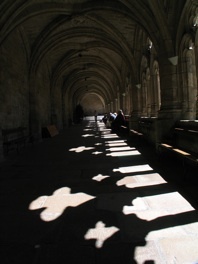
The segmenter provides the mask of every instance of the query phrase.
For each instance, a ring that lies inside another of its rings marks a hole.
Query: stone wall
[[[1,128],[3,129],[21,127],[29,127],[29,91],[27,75],[28,68],[26,54],[24,47],[21,42],[21,37],[18,31],[15,31],[10,38],[7,39],[0,48],[0,62],[1,60],[0,74],[1,78],[0,79],[0,118]]]

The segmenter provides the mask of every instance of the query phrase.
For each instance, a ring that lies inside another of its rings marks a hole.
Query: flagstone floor
[[[193,175],[189,175],[189,180],[182,179],[182,169],[179,163],[171,161],[159,161],[155,153],[149,146],[139,145],[128,138],[114,134],[101,123],[87,120],[80,125],[73,125],[53,138],[45,139],[40,143],[21,150],[19,154],[10,153],[6,159],[0,166],[0,204],[1,212],[0,249],[0,259],[2,264],[123,264],[142,263],[171,264],[193,264],[198,263],[198,233],[197,190],[198,185]]]

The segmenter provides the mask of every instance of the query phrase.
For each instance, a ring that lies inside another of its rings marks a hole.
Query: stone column
[[[141,89],[141,84],[134,84],[132,88],[132,100],[133,110],[132,110],[129,122],[129,128],[131,129],[138,130],[139,126],[139,119],[141,115],[141,93],[140,95]]]
[[[177,72],[177,63],[171,63],[168,59],[162,59],[160,62],[160,76],[161,98],[161,108],[159,112],[158,113],[157,132],[158,138],[156,139],[159,143],[163,137],[168,135],[169,134],[171,129],[174,125],[176,121],[180,119],[181,115],[181,110],[180,103],[178,100],[178,88],[177,77],[178,79]]]
[[[171,118],[177,118],[180,116],[181,110],[180,104],[178,100],[178,83],[177,85],[178,79],[177,81],[178,76],[177,69],[177,65],[174,65],[167,59],[162,60],[164,61],[160,64],[160,77],[161,97],[161,102],[160,117],[163,117],[165,112],[165,116],[167,117],[167,116]]]

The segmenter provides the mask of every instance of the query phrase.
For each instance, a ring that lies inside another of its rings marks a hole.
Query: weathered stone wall
[[[59,131],[60,130],[63,128],[63,111],[65,111],[65,107],[63,107],[62,90],[62,88],[58,86],[59,87],[55,87],[52,91],[51,114],[51,123],[55,125]]]
[[[38,68],[36,74],[31,75],[30,92],[30,99],[31,103],[30,110],[30,114],[31,130],[33,135],[37,138],[41,137],[41,132],[42,128],[52,124],[56,126],[59,130],[63,127],[62,112],[62,92],[60,88],[56,89],[55,90],[52,86],[51,78],[51,74],[48,66],[48,62],[44,59],[41,64]]]
[[[26,132],[28,135],[29,123],[29,91],[28,76],[27,53],[22,41],[20,32],[17,30],[8,37],[0,47],[0,125],[1,129],[10,129],[12,128],[23,127],[27,128]],[[0,161],[3,160],[3,142],[1,138],[0,143]],[[1,131],[0,139],[2,136]]]
[[[3,44],[0,48],[0,65],[1,63],[0,72],[0,88],[0,123],[2,129],[21,127],[29,127],[29,92],[27,72],[28,70],[27,59],[25,50],[21,40],[21,37],[18,31],[15,31]]]
[[[50,78],[48,73],[47,64],[46,67],[40,67],[39,70],[39,75],[38,73],[36,77],[37,77],[35,85],[37,86],[37,92],[36,96],[38,97],[38,102],[39,114],[41,122],[41,126],[46,126],[50,124],[51,124],[51,101],[50,82]]]
[[[41,68],[40,66],[35,74],[31,74],[30,83],[30,132],[34,139],[35,140],[40,140],[41,138],[42,127],[45,127],[51,124],[51,101],[50,80],[50,76],[48,71],[47,64],[48,63],[44,62]]]

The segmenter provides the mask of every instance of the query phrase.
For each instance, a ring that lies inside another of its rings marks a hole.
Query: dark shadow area
[[[1,256],[1,264],[61,264],[65,263],[72,264],[112,264],[151,263],[160,262],[160,254],[166,255],[163,246],[157,248],[154,244],[162,239],[160,232],[167,232],[167,240],[174,237],[173,233],[169,232],[168,228],[180,228],[184,231],[180,233],[187,236],[194,232],[197,226],[191,228],[190,224],[198,223],[198,214],[190,205],[191,200],[185,195],[186,201],[181,191],[174,181],[169,182],[170,174],[166,175],[168,170],[151,155],[151,150],[142,147],[138,149],[143,155],[118,157],[105,156],[110,152],[106,142],[120,140],[120,137],[106,139],[101,137],[105,131],[104,127],[99,123],[84,121],[82,126],[72,126],[55,137],[47,139],[40,144],[26,149],[17,156],[8,158],[2,165],[0,179],[1,236],[0,240]],[[158,233],[150,239],[153,231]],[[94,134],[88,137],[82,137],[86,134]],[[152,246],[152,255],[144,252],[150,252]],[[84,132],[84,128],[92,130]],[[176,170],[171,170],[173,176]],[[175,197],[175,203],[170,201]],[[83,146],[82,151],[77,152]],[[170,256],[166,256],[168,261]],[[156,239],[155,243],[151,242]]]

